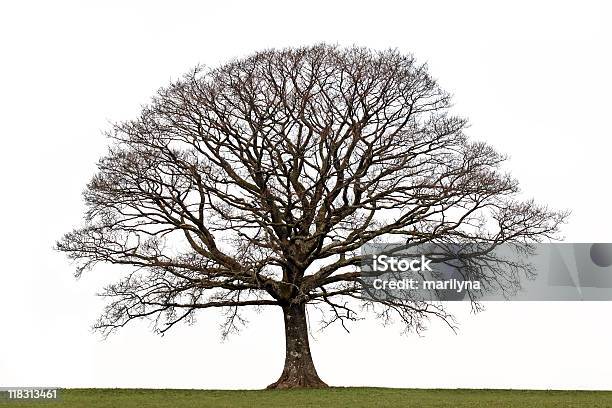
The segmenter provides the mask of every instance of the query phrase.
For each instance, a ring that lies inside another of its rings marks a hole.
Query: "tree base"
[[[267,386],[266,389],[287,389],[310,388],[328,388],[328,385],[315,375],[316,376],[303,376],[296,378],[297,377],[290,378],[283,376],[273,383]]]

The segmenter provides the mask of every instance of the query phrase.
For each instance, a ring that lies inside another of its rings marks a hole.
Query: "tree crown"
[[[199,67],[158,92],[137,119],[115,124],[108,134],[112,144],[84,194],[87,207],[85,226],[65,235],[56,246],[78,262],[78,273],[102,261],[135,267],[124,280],[107,288],[104,294],[114,298],[96,326],[106,331],[122,326],[136,317],[160,317],[163,332],[201,308],[229,307],[227,331],[235,326],[237,307],[321,303],[332,308],[330,322],[353,316],[346,305],[334,300],[342,295],[370,302],[359,295],[363,285],[356,267],[363,259],[359,251],[364,244],[384,240],[407,241],[414,245],[430,242],[486,242],[492,248],[503,243],[523,243],[554,237],[566,215],[518,198],[518,182],[499,168],[506,158],[485,143],[469,141],[464,132],[467,120],[451,115],[449,94],[441,89],[423,65],[395,50],[373,51],[365,48],[318,45],[304,48],[264,51],[213,69]],[[447,318],[441,305],[390,300],[380,302],[382,317],[395,310],[409,326],[418,327],[421,318],[431,313]],[[491,279],[491,285],[502,285],[500,279]]]

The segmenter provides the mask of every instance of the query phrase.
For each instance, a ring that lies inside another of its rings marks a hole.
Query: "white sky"
[[[522,183],[524,193],[557,208],[571,208],[574,213],[564,231],[567,242],[612,242],[612,220],[609,213],[612,130],[610,124],[612,9],[603,2],[519,1],[505,3],[481,1],[345,2],[327,0],[303,2],[201,2],[113,1],[95,2],[37,1],[3,2],[0,6],[0,213],[2,217],[0,241],[0,386],[236,388],[260,388],[277,379],[285,356],[281,314],[276,310],[252,315],[250,327],[222,343],[218,329],[220,320],[215,311],[201,313],[195,327],[182,326],[162,338],[151,333],[146,323],[133,325],[105,342],[89,329],[102,308],[102,300],[94,296],[103,283],[119,277],[119,269],[102,267],[76,281],[64,256],[51,250],[55,240],[79,223],[83,207],[80,195],[107,143],[101,134],[110,121],[132,118],[157,89],[198,63],[216,65],[262,48],[310,44],[321,41],[385,48],[396,47],[429,63],[431,72],[454,96],[456,111],[471,118],[470,136],[487,141],[512,156],[508,166]],[[458,306],[459,334],[454,334],[438,322],[421,336],[400,336],[398,327],[383,328],[376,321],[364,321],[347,335],[338,327],[316,334],[311,346],[320,376],[331,385],[345,386],[612,389],[612,349],[610,345],[612,303],[513,303],[490,303],[487,311],[475,316],[468,313],[464,304]]]

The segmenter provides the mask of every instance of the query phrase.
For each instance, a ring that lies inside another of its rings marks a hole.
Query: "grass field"
[[[349,407],[353,408],[362,407],[556,407],[612,407],[612,392],[562,391],[520,391],[498,390],[440,390],[361,388],[332,388],[324,390],[247,391],[110,389],[79,389],[61,390],[61,402],[0,402],[0,405],[11,406],[81,408],[154,408],[263,407],[289,407],[293,408],[310,407]]]

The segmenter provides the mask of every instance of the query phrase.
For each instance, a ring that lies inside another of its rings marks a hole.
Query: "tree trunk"
[[[307,322],[304,304],[298,305],[293,304],[283,307],[286,341],[286,354],[284,368],[280,378],[274,383],[266,388],[271,389],[304,388],[322,388],[328,386],[319,377],[316,371],[312,358],[310,350],[308,334]]]

